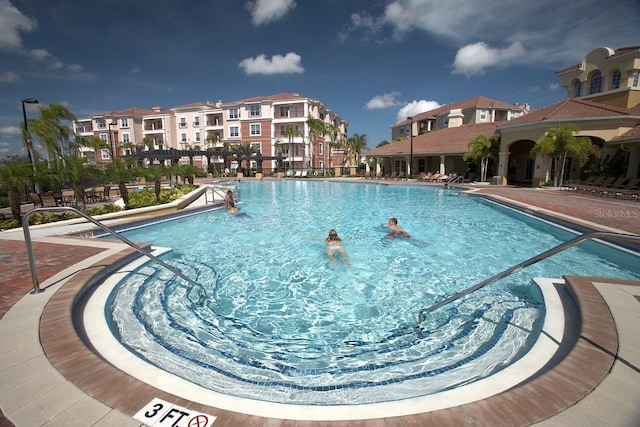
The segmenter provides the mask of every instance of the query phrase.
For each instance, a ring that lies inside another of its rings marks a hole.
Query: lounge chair
[[[597,176],[599,177],[594,177],[594,179],[590,180],[587,182],[577,185],[574,189],[574,191],[580,191],[584,193],[590,188],[599,186],[605,179],[605,177],[603,176]]]
[[[388,177],[388,179],[392,179],[395,180],[397,178],[398,174],[398,172],[396,171],[392,172]]]
[[[624,187],[612,193],[615,193],[608,197],[614,197],[619,198],[625,200],[638,200],[638,195],[640,192],[640,178],[634,178],[629,181]]]
[[[306,170],[302,171],[301,176],[301,177],[306,178],[308,174],[308,172],[309,171]]]
[[[285,174],[285,177],[292,177],[293,175],[293,170],[287,170]]]
[[[301,177],[301,173],[303,173],[299,170],[295,172],[294,177]]]
[[[399,179],[405,179],[405,173],[404,171],[400,171],[396,177],[395,179],[401,180]]]
[[[611,185],[596,189],[597,191],[596,195],[607,197],[614,197],[616,191],[622,189],[628,178],[619,178],[614,181]]]
[[[74,190],[62,190],[61,195],[61,204],[65,206],[75,206],[76,204],[75,195]]]
[[[619,178],[615,177],[610,177],[608,178],[607,178],[601,183],[597,185],[588,186],[582,191],[585,193],[589,192],[591,195],[595,195],[599,194],[600,191],[608,188]]]
[[[41,206],[44,207],[54,207],[59,205],[57,200],[53,193],[49,192],[45,192],[43,193],[39,193],[39,194],[41,201]]]

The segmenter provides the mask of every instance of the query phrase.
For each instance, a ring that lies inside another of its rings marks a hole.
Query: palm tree
[[[76,116],[67,109],[64,105],[58,104],[50,104],[48,107],[39,105],[40,119],[33,119],[29,121],[29,127],[39,140],[46,150],[49,164],[58,160],[74,151],[70,141],[71,130],[68,123],[77,120]]]
[[[128,191],[125,183],[132,181],[138,173],[135,169],[129,166],[122,158],[116,158],[110,163],[106,164],[105,169],[106,176],[108,177],[109,181],[116,183],[118,185],[119,191],[126,209],[128,209],[129,205]]]
[[[346,146],[347,152],[347,160],[348,166],[352,167],[356,167],[359,153],[366,147],[367,143],[367,136],[365,135],[355,134],[348,138]]]
[[[302,134],[296,127],[292,126],[287,126],[286,130],[283,132],[283,136],[288,137],[289,151],[288,155],[289,161],[289,169],[292,170],[293,168],[293,139],[298,136],[302,136]]]
[[[74,191],[74,196],[76,201],[80,201],[82,209],[86,209],[85,194],[85,183],[87,179],[91,180],[100,176],[101,172],[96,165],[88,163],[86,160],[75,155],[70,155],[63,158],[63,163],[54,169],[55,173],[63,180],[71,184]]]
[[[575,135],[580,129],[574,125],[565,125],[558,128],[552,128],[548,130],[544,137],[541,138],[532,149],[531,154],[535,155],[539,154],[550,157],[555,161],[554,182],[555,187],[562,186],[566,161],[567,157],[574,157],[578,162],[580,167],[584,166],[588,160],[590,155],[599,155],[599,151],[597,147],[591,143],[591,139],[584,137],[576,137]]]
[[[32,167],[28,159],[18,157],[15,157],[5,160],[0,163],[0,186],[7,192],[12,218],[19,223],[21,223],[21,207],[22,195],[26,186],[31,186],[34,180]]]
[[[482,135],[478,135],[476,138],[468,143],[468,148],[471,150],[463,155],[464,161],[473,160],[480,163],[481,169],[481,182],[485,182],[489,163],[490,160],[497,160],[500,142],[498,135],[493,135],[489,137]]]
[[[167,175],[167,169],[163,163],[150,165],[146,168],[142,168],[140,172],[148,179],[154,181],[154,192],[158,203],[160,202],[161,182],[163,176]]]
[[[317,143],[318,139],[323,137],[329,133],[330,131],[329,125],[319,119],[315,118],[309,118],[307,122],[309,127],[309,140],[313,142],[313,144]],[[309,150],[312,152],[314,150]]]
[[[247,165],[246,171],[249,175],[250,164],[249,163],[249,157],[259,152],[258,148],[254,145],[250,143],[241,143],[235,147],[235,153],[241,163],[240,164],[241,170],[244,166],[244,158],[246,159]]]

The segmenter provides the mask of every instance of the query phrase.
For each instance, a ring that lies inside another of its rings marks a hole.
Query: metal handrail
[[[593,232],[586,234],[580,235],[535,256],[487,279],[481,282],[427,308],[420,310],[418,316],[418,325],[423,321],[425,313],[429,313],[473,292],[509,275],[517,272],[531,265],[576,245],[585,240],[591,239],[606,238],[614,240],[624,240],[640,242],[640,236],[608,232]]]
[[[29,260],[34,289],[31,293],[40,293],[41,291],[38,278],[33,247],[31,239],[28,218],[34,213],[40,211],[72,211],[86,219],[134,249],[141,254],[149,258],[183,279],[197,286],[201,285],[179,271],[145,250],[138,245],[124,237],[87,214],[73,207],[67,206],[65,207],[57,207],[35,208],[25,213],[22,223]]]

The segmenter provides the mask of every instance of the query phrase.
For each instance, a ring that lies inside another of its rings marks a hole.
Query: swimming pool
[[[559,277],[564,274],[639,278],[636,256],[594,243],[571,249],[499,282],[431,315],[422,328],[415,329],[417,312],[445,296],[457,292],[571,237],[571,233],[502,207],[440,188],[298,181],[243,183],[240,189],[244,218],[217,211],[125,233],[126,237],[173,248],[167,259],[203,286],[191,287],[152,265],[142,267],[116,286],[109,299],[111,328],[129,350],[154,364],[209,389],[250,399],[308,405],[342,405],[394,401],[450,390],[492,375],[521,358],[536,340],[545,316],[540,289],[531,283],[533,277]],[[330,228],[337,229],[351,258],[352,268],[340,263],[335,266],[326,259],[323,239]],[[384,230],[378,225],[395,215],[415,239],[386,240]]]

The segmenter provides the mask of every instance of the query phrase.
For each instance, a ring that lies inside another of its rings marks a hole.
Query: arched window
[[[602,76],[600,71],[595,71],[592,75],[590,85],[589,94],[593,94],[600,93],[602,90]]]
[[[573,84],[573,97],[576,98],[580,97],[581,96],[582,88],[582,84],[579,80],[575,80]]]
[[[619,88],[620,86],[621,77],[621,73],[619,70],[615,70],[612,75],[611,81],[610,90],[614,90]]]

